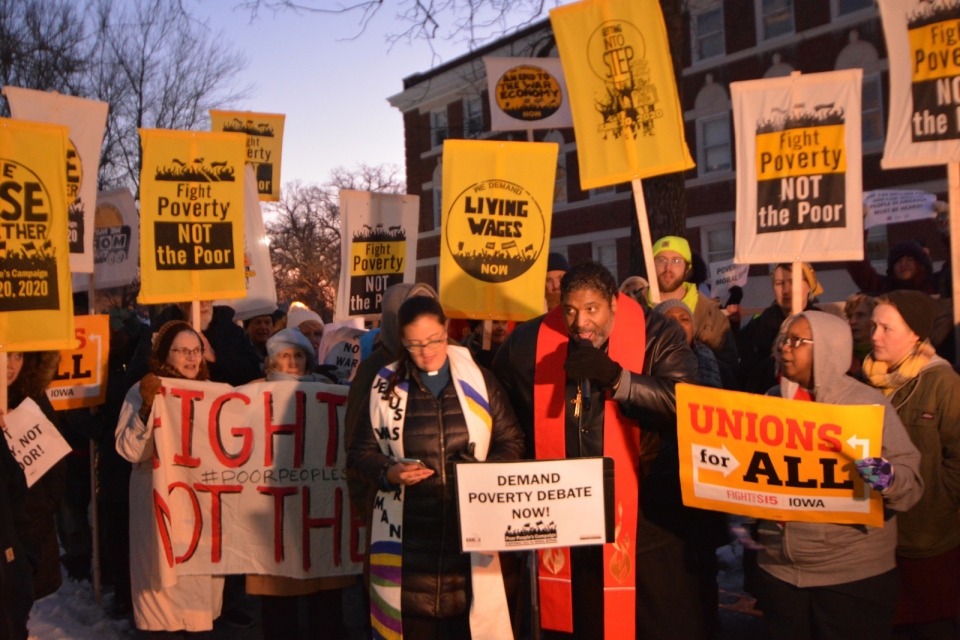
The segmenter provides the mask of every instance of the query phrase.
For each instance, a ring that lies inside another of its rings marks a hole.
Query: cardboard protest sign
[[[0,191],[3,195],[0,211],[0,351],[54,350],[71,348],[75,345],[69,263],[67,181],[64,160],[69,143],[67,127],[0,118]]]
[[[390,285],[415,282],[419,210],[419,196],[341,190],[339,194],[341,218],[341,263],[336,312],[336,319],[380,315],[383,294]]]
[[[439,290],[440,299],[449,317],[523,321],[543,314],[542,288],[546,277],[558,145],[552,143],[446,140],[444,144]]]
[[[275,201],[279,200],[283,133],[285,120],[285,115],[230,111],[210,110],[212,131],[242,133],[246,135],[246,163],[254,168],[256,185],[260,200]]]
[[[216,383],[163,378],[164,392],[155,402],[151,420],[155,420],[154,506],[157,516],[156,543],[163,584],[170,584],[176,575],[257,574],[305,578],[361,574],[365,550],[363,524],[354,517],[346,487],[345,456],[342,429],[348,388],[317,383],[283,382],[259,382],[237,387]]]
[[[881,455],[883,406],[829,405],[681,384],[677,385],[678,442],[681,484],[684,505],[773,520],[884,526],[882,497],[865,485],[852,464],[855,459]]]
[[[456,465],[456,478],[461,537],[462,551],[511,551],[599,544],[612,541],[612,535],[608,535],[605,511],[605,496],[603,458],[583,458],[579,459],[497,463],[465,463]]]
[[[573,123],[563,70],[560,60],[556,58],[518,58],[484,57],[491,118],[491,130],[498,131],[572,127]]]
[[[863,259],[862,219],[861,112],[862,69],[848,70],[730,83],[736,135],[737,182],[737,210],[735,263],[750,264],[802,260],[810,262]]]
[[[659,2],[631,0],[585,0],[551,10],[550,17],[569,90],[578,154],[581,187],[585,190],[688,169],[695,166],[686,144],[683,120],[665,26]]]
[[[242,252],[244,232],[244,198],[243,171],[245,151],[243,136],[235,134],[142,129],[143,160],[141,172],[141,287],[139,302],[146,304],[242,297],[246,295],[244,265]]]
[[[3,432],[11,452],[25,474],[28,487],[32,486],[59,461],[70,452],[71,448],[32,398],[26,398],[14,409],[5,415],[6,430]]]
[[[269,242],[266,236],[253,167],[248,163],[244,169],[244,249],[243,258],[246,292],[246,298],[222,301],[236,310],[235,319],[241,321],[261,315],[269,314],[277,309],[277,297],[275,280],[269,252]]]
[[[880,164],[884,169],[934,165],[960,161],[960,63],[956,27],[960,14],[960,6],[953,2],[931,2],[927,0],[878,0],[886,42],[890,73],[890,107],[884,154]]]
[[[328,373],[340,384],[349,385],[353,378],[359,365],[361,348],[360,338],[368,332],[364,329],[347,326],[332,328],[328,326],[321,339],[318,356],[318,362],[322,365],[327,365],[333,369]]]
[[[80,345],[75,349],[61,351],[58,371],[45,393],[56,411],[101,405],[105,402],[107,382],[110,335],[109,315],[75,316],[75,335]]]
[[[97,198],[97,183],[101,146],[105,129],[109,104],[103,102],[50,92],[6,86],[3,91],[8,100],[12,118],[69,126],[69,139],[66,151],[68,216],[70,267],[71,272],[90,273],[94,271],[93,231],[94,225],[94,209]]]
[[[748,280],[749,265],[736,263],[732,260],[728,260],[710,263],[709,268],[710,278],[709,283],[710,285],[711,297],[718,298],[722,300],[726,298],[731,287],[736,286],[745,287]]]
[[[908,221],[934,218],[936,214],[933,206],[937,196],[918,190],[877,190],[864,193],[863,201],[864,207],[864,228]]]
[[[126,286],[133,283],[137,278],[139,266],[139,217],[135,201],[128,188],[124,187],[98,193],[94,221],[94,281],[97,289]],[[89,276],[74,273],[72,280],[74,291],[89,291]]]

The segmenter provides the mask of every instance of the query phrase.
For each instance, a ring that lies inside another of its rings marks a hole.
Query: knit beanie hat
[[[932,332],[935,318],[937,317],[938,309],[937,303],[928,295],[919,291],[911,290],[893,290],[880,298],[881,305],[885,300],[890,302],[898,311],[911,330],[923,341],[929,338]]]
[[[310,309],[304,304],[300,302],[293,302],[287,314],[287,328],[294,329],[304,322],[312,320],[318,322],[322,325],[324,324],[320,316],[315,312]]]
[[[682,299],[668,299],[658,304],[653,310],[655,313],[665,314],[669,309],[676,308],[681,308],[690,315],[692,322],[694,315],[687,304],[682,301]]]
[[[888,258],[888,268],[887,273],[888,277],[892,278],[894,273],[893,268],[897,261],[904,257],[912,257],[915,261],[926,269],[926,276],[929,277],[934,272],[932,260],[919,242],[909,240],[900,242],[890,251]]]
[[[554,271],[563,271],[565,272],[569,270],[569,264],[567,258],[559,253],[552,252],[548,254],[547,272]]]
[[[684,238],[676,236],[665,236],[656,241],[652,249],[653,256],[656,257],[661,251],[670,250],[679,253],[685,260],[689,264],[692,260],[692,253],[688,241]]]
[[[276,333],[268,339],[266,345],[268,357],[272,358],[282,351],[291,348],[298,348],[302,350],[311,358],[316,358],[316,353],[312,345],[309,341],[300,331],[290,328],[286,328]]]

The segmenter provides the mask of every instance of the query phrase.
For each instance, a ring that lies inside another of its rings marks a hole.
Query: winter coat
[[[27,557],[21,541],[28,532],[29,522],[24,507],[28,491],[25,476],[9,449],[5,438],[0,437],[0,638],[15,640],[27,640],[26,622],[34,600],[33,580],[30,561]]]
[[[935,355],[918,375],[893,393],[890,400],[912,441],[921,453],[920,472],[924,485],[923,496],[908,512],[898,515],[899,540],[897,554],[911,558],[924,558],[939,555],[960,545],[960,444],[960,377],[952,369],[949,363]]]
[[[25,510],[29,523],[27,531],[21,540],[33,569],[34,591],[35,599],[39,599],[57,591],[61,585],[60,554],[55,519],[66,490],[66,460],[61,460],[28,489]],[[60,432],[61,428],[58,417],[46,395],[45,390],[56,371],[60,356],[54,352],[24,353],[24,364],[17,378],[9,388],[9,408],[17,407],[27,396],[34,400],[47,418]]]
[[[406,614],[443,618],[465,613],[470,607],[470,554],[461,554],[454,463],[468,459],[469,435],[466,422],[452,379],[436,398],[422,383],[419,370],[411,364],[408,368],[410,381],[403,431],[404,456],[420,460],[436,474],[404,490],[401,610]],[[486,386],[493,426],[487,461],[502,461],[520,459],[523,452],[523,436],[513,411],[501,386],[489,371],[481,369]],[[371,486],[380,487],[381,472],[392,462],[380,450],[368,410],[361,413],[348,453],[348,467]],[[505,586],[508,594],[515,590],[517,577],[504,565]],[[368,390],[363,401],[369,406],[370,394]]]
[[[694,314],[695,340],[704,344],[712,350],[720,362],[724,362],[731,367],[737,367],[739,359],[735,338],[731,330],[729,320],[720,308],[720,303],[698,292],[697,304],[693,310]]]
[[[915,504],[923,492],[923,483],[920,477],[920,452],[914,447],[896,413],[880,392],[846,375],[852,350],[852,338],[848,325],[841,319],[823,312],[807,311],[801,314],[810,324],[813,341],[813,394],[817,402],[840,405],[884,405],[882,456],[891,462],[895,470],[894,481],[883,495],[886,519],[883,527],[818,523],[759,521],[759,541],[764,547],[758,557],[760,567],[775,577],[797,587],[816,587],[853,582],[881,574],[894,569],[897,538],[897,518],[893,511],[904,512]],[[784,378],[779,389],[771,394],[793,399],[797,385]]]

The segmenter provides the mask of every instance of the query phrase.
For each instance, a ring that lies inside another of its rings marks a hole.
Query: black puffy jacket
[[[418,459],[435,472],[433,476],[406,488],[404,501],[402,585],[402,612],[421,616],[446,617],[462,614],[469,609],[470,556],[460,552],[460,539],[453,463],[462,462],[470,444],[467,426],[452,382],[447,385],[437,399],[420,383],[419,372],[412,364],[408,369],[411,377],[403,434],[404,456]],[[512,409],[501,386],[489,371],[482,369],[494,426],[486,461],[516,460],[523,456],[523,435]],[[382,454],[372,428],[369,410],[362,410],[348,453],[348,466],[359,478],[379,488],[381,473],[392,461]],[[370,391],[364,395],[362,407],[369,407]]]

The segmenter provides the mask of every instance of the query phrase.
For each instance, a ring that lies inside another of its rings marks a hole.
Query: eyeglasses
[[[199,358],[203,353],[203,348],[201,347],[191,349],[185,348],[178,348],[170,349],[170,353],[171,352],[177,355],[186,359]]]
[[[447,332],[444,331],[441,338],[424,343],[416,344],[409,344],[405,342],[402,343],[405,348],[411,353],[421,353],[427,349],[432,350],[445,343],[447,339]]]
[[[654,259],[656,266],[661,267],[665,267],[669,265],[678,266],[682,265],[686,265],[686,260],[681,257],[670,258],[662,257],[658,257]]]
[[[793,349],[799,348],[802,344],[813,344],[814,340],[795,336],[782,336],[779,341],[779,345],[781,348],[788,345]]]

